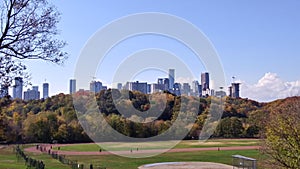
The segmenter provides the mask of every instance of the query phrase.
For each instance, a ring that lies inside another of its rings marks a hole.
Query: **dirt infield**
[[[65,155],[108,155],[117,154],[121,155],[132,154],[148,154],[164,152],[187,152],[206,151],[214,151],[233,150],[252,150],[259,149],[259,146],[245,146],[227,147],[220,147],[200,148],[182,148],[166,150],[167,149],[159,149],[145,150],[139,149],[139,151],[110,151],[112,152],[104,151],[101,152],[97,151],[90,152],[74,151],[65,151],[53,150],[51,149],[51,145],[47,144],[41,144],[41,146],[43,146],[44,153],[47,153],[50,149],[50,152],[57,152],[58,154]],[[42,153],[41,151],[34,146],[35,147],[30,147],[25,149],[25,151],[30,152],[38,153]],[[58,147],[67,146],[71,144],[58,144],[54,147]]]
[[[169,163],[161,163],[149,164],[138,167],[138,169],[232,169],[232,166],[217,163],[203,162],[171,162]]]

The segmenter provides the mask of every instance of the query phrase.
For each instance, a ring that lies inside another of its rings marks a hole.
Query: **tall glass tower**
[[[22,99],[23,87],[23,79],[21,77],[17,77],[16,76],[15,81],[13,88],[13,98],[15,99],[17,98]]]
[[[76,80],[74,79],[70,79],[70,94],[74,94],[76,91]]]
[[[205,72],[207,73],[202,73],[201,76],[201,80],[202,90],[205,91],[210,89],[209,84],[210,86],[209,81],[210,81],[209,78],[209,73]]]
[[[175,69],[169,69],[169,89],[172,90],[174,85],[175,73]]]
[[[43,98],[45,99],[49,97],[49,83],[43,83]]]

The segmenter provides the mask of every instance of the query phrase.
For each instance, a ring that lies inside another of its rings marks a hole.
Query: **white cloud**
[[[243,97],[253,99],[259,101],[266,102],[284,98],[292,96],[300,96],[300,80],[292,82],[286,82],[281,79],[276,73],[266,73],[256,84],[252,85],[245,83],[247,82],[242,82],[241,91],[242,98]]]

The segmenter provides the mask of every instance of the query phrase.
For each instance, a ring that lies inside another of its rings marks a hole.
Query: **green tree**
[[[243,129],[243,124],[241,120],[235,117],[231,117],[233,118],[228,118],[222,119],[216,129],[215,135],[218,137],[231,138],[239,138],[243,132],[244,128]]]

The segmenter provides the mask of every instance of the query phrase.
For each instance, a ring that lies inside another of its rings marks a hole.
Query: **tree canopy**
[[[209,115],[210,109],[216,107],[211,105],[212,98],[200,98],[189,96],[176,96],[169,93],[148,95],[135,91],[120,91],[113,89],[108,89],[95,94],[98,108],[94,109],[87,109],[91,104],[89,99],[79,99],[78,104],[82,105],[79,110],[80,116],[75,112],[73,102],[76,101],[71,95],[60,94],[46,99],[25,101],[18,99],[13,100],[7,97],[0,99],[0,141],[11,142],[49,142],[56,140],[59,142],[84,142],[91,141],[81,126],[82,122],[87,122],[96,124],[92,130],[100,132],[105,129],[107,123],[113,128],[120,133],[127,136],[139,138],[146,138],[155,136],[168,130],[173,124],[178,117],[190,119],[195,114],[195,105],[200,107],[194,119],[189,123],[184,126],[177,127],[176,132],[185,132],[188,128],[192,129],[187,133],[185,139],[198,139],[200,133]],[[258,137],[260,128],[255,121],[264,114],[263,106],[256,102],[249,100],[242,99],[234,100],[227,97],[224,111],[228,114],[221,119],[213,137],[227,138],[246,137]],[[84,98],[93,93],[82,93],[78,92],[76,98]],[[102,113],[106,122],[104,126],[104,121],[97,121],[97,116]],[[124,97],[125,92],[129,92],[129,98]],[[163,97],[166,98],[166,103],[161,101]],[[128,114],[118,111],[124,109]],[[137,111],[133,111],[132,107]],[[81,118],[80,123],[78,118]],[[245,111],[246,108],[249,112]]]
[[[269,107],[270,115],[268,120],[266,123],[266,128],[264,134],[264,143],[262,151],[270,158],[266,161],[266,165],[271,165],[272,168],[281,168],[298,169],[300,165],[300,103],[300,99],[296,97],[284,100],[280,100],[275,102]]]

